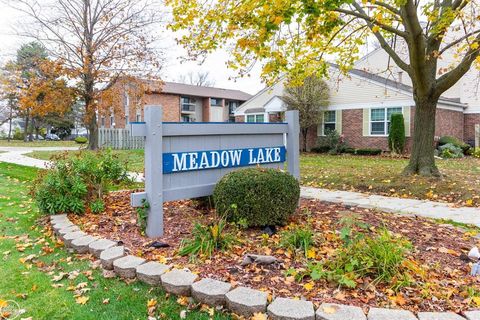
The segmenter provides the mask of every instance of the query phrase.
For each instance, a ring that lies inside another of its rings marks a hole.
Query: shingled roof
[[[181,95],[201,97],[205,97],[220,98],[234,100],[245,101],[251,98],[253,96],[240,90],[227,89],[212,87],[200,86],[171,82],[163,82],[156,90],[154,89],[151,91],[158,93],[164,93]]]

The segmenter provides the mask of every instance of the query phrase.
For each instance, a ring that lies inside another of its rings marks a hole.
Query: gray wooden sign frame
[[[162,122],[162,106],[146,106],[144,113],[145,122],[131,123],[131,136],[145,137],[145,192],[131,193],[131,206],[136,207],[141,207],[146,199],[148,203],[148,212],[146,234],[150,237],[163,237],[163,202],[169,201],[199,197],[211,195],[218,180],[225,174],[242,167],[226,167],[192,171],[178,172],[167,174],[163,172],[163,155],[169,153],[199,152],[213,150],[228,150],[237,149],[281,147],[286,149],[286,155],[287,169],[295,178],[299,179],[299,116],[298,111],[289,111],[285,113],[286,123],[280,123],[182,123],[176,123]],[[260,164],[265,167],[283,168],[284,162]]]

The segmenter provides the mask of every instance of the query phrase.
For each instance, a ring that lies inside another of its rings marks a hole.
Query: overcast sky
[[[163,73],[163,80],[168,81],[177,81],[182,74],[188,74],[189,72],[206,71],[210,72],[210,78],[215,81],[215,86],[217,87],[242,90],[253,95],[264,87],[259,78],[259,70],[254,70],[249,78],[244,78],[235,80],[228,80],[237,74],[224,66],[228,56],[225,52],[218,52],[209,57],[202,66],[195,62],[180,63],[180,59],[185,53],[183,49],[175,44],[173,36],[169,36],[169,39],[165,39],[168,49],[166,53],[168,60]],[[2,63],[10,58],[14,57],[16,51],[22,43],[26,43],[30,40],[16,35],[12,27],[22,21],[22,14],[3,4],[0,4],[0,61]]]

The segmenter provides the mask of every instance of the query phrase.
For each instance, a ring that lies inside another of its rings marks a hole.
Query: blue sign
[[[189,171],[237,167],[250,166],[260,164],[276,163],[285,162],[286,158],[286,150],[284,146],[279,146],[275,147],[265,147],[257,148],[235,149],[207,151],[168,153],[163,153],[163,173],[165,174]]]

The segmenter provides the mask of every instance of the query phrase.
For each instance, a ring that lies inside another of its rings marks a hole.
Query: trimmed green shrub
[[[89,141],[88,140],[86,137],[78,136],[80,137],[76,137],[74,141],[79,144],[85,144]]]
[[[451,158],[462,158],[464,155],[461,148],[454,145],[454,144],[449,143],[438,147],[440,157],[448,159]]]
[[[323,146],[318,146],[311,148],[311,152],[318,153],[328,153],[330,151],[330,147],[325,145]]]
[[[245,221],[248,226],[284,225],[287,221],[288,217],[294,213],[297,207],[300,193],[299,183],[294,177],[289,174],[276,169],[264,168],[250,168],[236,171],[225,175],[217,184],[213,194],[215,207],[219,215],[224,216],[230,221],[236,222],[241,221]]]
[[[356,149],[355,154],[360,155],[379,155],[383,152],[382,151],[381,149],[377,149],[365,148],[363,149]]]
[[[343,152],[343,150],[347,147],[343,137],[335,130],[329,130],[324,137],[320,137],[317,142],[317,148],[320,148],[320,150],[326,150],[330,154],[339,154]]]
[[[439,139],[438,144],[439,147],[444,145],[451,144],[458,148],[462,149],[462,153],[464,153],[465,154],[470,147],[470,145],[455,137],[451,136],[443,136]]]
[[[48,214],[68,213],[72,213],[83,214],[88,206],[95,214],[104,210],[103,195],[107,193],[110,186],[124,182],[129,180],[126,168],[126,164],[121,161],[109,150],[101,152],[82,152],[72,157],[65,153],[54,158],[52,166],[38,177],[32,188],[32,194],[41,212]]]
[[[406,139],[405,132],[405,127],[403,114],[399,113],[391,114],[390,130],[388,140],[389,147],[391,151],[398,154],[402,154],[404,151]]]
[[[343,153],[350,154],[355,154],[356,150],[354,148],[348,147],[344,149],[343,152]]]

